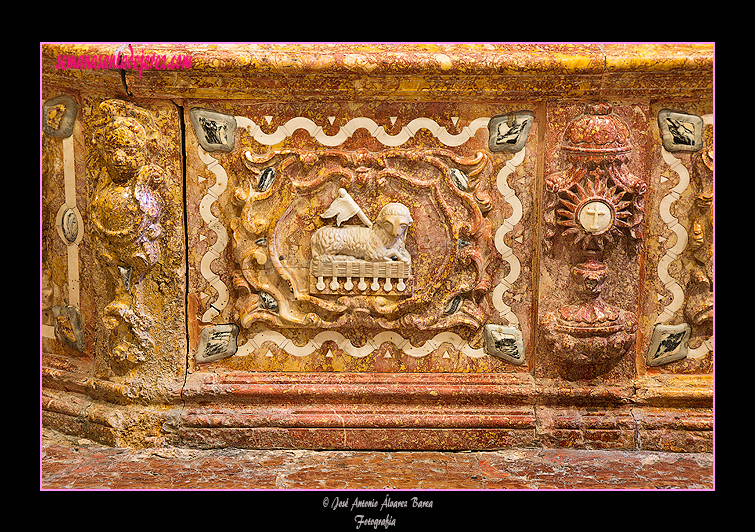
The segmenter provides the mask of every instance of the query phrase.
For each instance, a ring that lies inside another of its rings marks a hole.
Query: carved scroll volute
[[[612,252],[620,240],[625,240],[631,256],[635,256],[642,243],[643,229],[645,182],[628,170],[629,155],[633,148],[629,129],[606,102],[587,105],[584,113],[566,127],[561,149],[569,168],[546,177],[545,228],[545,250],[552,252],[558,238],[571,250],[570,257],[576,264],[572,269],[572,288],[578,303],[563,306],[554,312],[547,313],[541,322],[546,342],[561,364],[568,369],[581,366],[592,368],[592,373],[608,371],[633,345],[637,322],[635,313],[607,304],[602,298],[601,292],[608,269],[603,262],[605,255]]]
[[[114,287],[102,316],[102,323],[111,331],[110,366],[117,373],[125,372],[144,361],[154,348],[154,342],[149,333],[150,325],[135,295],[136,287],[160,260],[162,227],[161,220],[164,203],[160,191],[165,179],[165,172],[161,167],[148,163],[147,143],[158,134],[149,112],[130,103],[118,100],[109,100],[101,103],[98,108],[99,115],[95,123],[93,141],[97,154],[90,160],[91,172],[96,177],[90,207],[90,216],[94,229],[96,254],[99,262],[107,273]]]

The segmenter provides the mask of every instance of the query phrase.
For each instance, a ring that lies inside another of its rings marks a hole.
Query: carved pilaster
[[[714,152],[712,134],[712,125],[706,129],[703,149],[692,157],[692,180],[695,191],[695,200],[691,215],[692,227],[689,244],[692,260],[690,279],[686,287],[685,315],[692,328],[692,337],[711,337],[713,332],[713,182],[713,168]]]
[[[608,372],[633,346],[637,323],[636,313],[607,303],[601,296],[609,269],[605,263],[606,255],[612,254],[620,240],[625,240],[628,258],[635,257],[643,237],[643,227],[645,182],[630,171],[628,155],[633,149],[629,128],[605,102],[587,105],[583,115],[568,123],[560,149],[568,165],[567,169],[551,174],[546,178],[545,227],[545,248],[552,253],[555,240],[560,240],[565,251],[562,257],[574,264],[570,283],[575,303],[563,305],[554,311],[546,313],[541,322],[546,348],[555,356],[561,374],[569,379],[599,375]]]
[[[99,354],[98,375],[125,376],[130,380],[141,371],[158,380],[177,372],[180,364],[156,373],[155,364],[165,364],[164,357],[177,361],[179,355],[170,352],[182,343],[180,324],[182,280],[179,275],[183,259],[181,201],[176,151],[181,145],[176,140],[177,113],[167,106],[155,111],[121,100],[107,100],[93,103],[90,110],[91,153],[88,162],[90,181],[89,215],[94,241],[94,252],[103,281],[98,288],[99,334]]]

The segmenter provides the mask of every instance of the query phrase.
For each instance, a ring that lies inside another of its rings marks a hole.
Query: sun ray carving
[[[631,194],[620,184],[615,182],[612,177],[601,179],[597,175],[591,174],[583,182],[574,184],[571,188],[559,192],[555,223],[565,229],[561,232],[561,236],[571,236],[575,245],[579,245],[583,249],[604,249],[607,243],[612,244],[623,235],[623,230],[630,229],[631,209],[632,201],[623,199]]]

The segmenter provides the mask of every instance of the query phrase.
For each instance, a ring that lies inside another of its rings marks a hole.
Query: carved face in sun
[[[570,188],[559,193],[559,208],[557,212],[557,224],[566,228],[562,235],[573,235],[575,244],[579,244],[584,249],[598,249],[603,250],[606,242],[614,243],[616,237],[620,236],[623,228],[630,228],[626,219],[632,216],[628,209],[632,202],[621,199],[628,193],[621,186],[615,185],[608,187],[604,180],[598,179],[593,180],[588,179],[581,183],[577,183]]]

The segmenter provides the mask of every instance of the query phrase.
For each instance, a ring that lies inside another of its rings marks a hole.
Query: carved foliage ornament
[[[293,326],[348,331],[356,326],[373,330],[384,329],[437,330],[461,325],[479,332],[491,310],[483,298],[490,288],[491,276],[500,258],[493,248],[491,223],[484,215],[490,204],[484,184],[492,166],[485,151],[468,158],[444,149],[392,149],[380,152],[358,151],[281,149],[260,156],[245,152],[243,161],[250,173],[246,185],[238,188],[234,195],[240,207],[239,217],[231,222],[235,263],[234,285],[239,295],[236,305],[238,323],[245,329],[258,323],[283,327]]]
[[[546,183],[546,248],[552,251],[555,238],[561,237],[578,251],[579,262],[572,269],[577,304],[564,306],[546,315],[542,321],[546,339],[559,359],[571,365],[591,365],[595,367],[609,367],[623,356],[633,344],[638,320],[633,313],[606,303],[601,294],[608,269],[602,262],[603,255],[621,236],[636,247],[643,238],[642,227],[646,186],[644,181],[630,172],[627,165],[629,153],[632,149],[629,130],[622,120],[613,114],[611,106],[602,102],[587,106],[584,114],[570,123],[565,132],[562,148],[570,167],[547,177]]]

